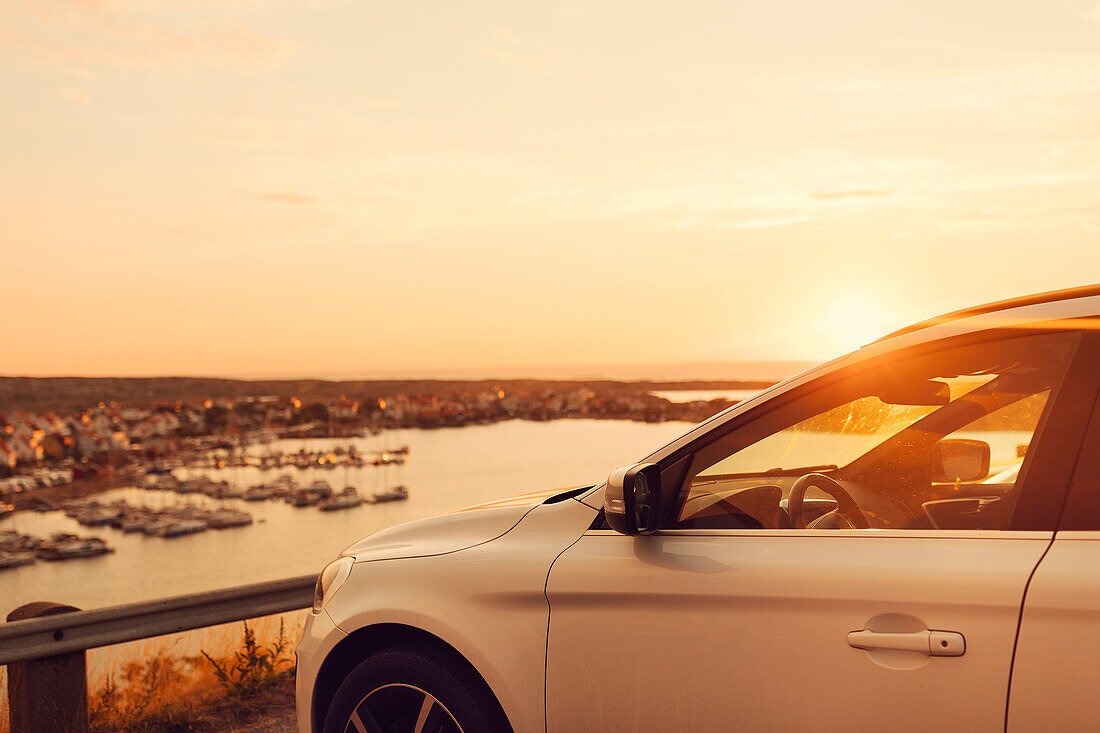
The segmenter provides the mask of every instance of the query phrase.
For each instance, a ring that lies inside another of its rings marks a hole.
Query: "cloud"
[[[492,40],[496,42],[506,44],[513,47],[519,47],[522,45],[519,38],[512,32],[506,28],[498,27],[492,27],[491,32]]]
[[[78,104],[86,105],[91,103],[91,98],[83,92],[77,89],[70,87],[66,87],[60,91],[58,96],[64,100]]]
[[[284,121],[271,117],[247,116],[225,116],[207,117],[180,131],[181,136],[189,142],[241,150],[258,151],[287,151],[290,146],[289,140],[300,132]]]
[[[357,105],[360,109],[375,110],[394,110],[398,109],[403,105],[398,101],[393,99],[374,97],[361,100]]]
[[[697,216],[687,216],[676,219],[661,221],[661,228],[667,230],[671,230],[688,229],[696,227],[704,223],[703,219]]]
[[[88,70],[78,66],[75,66],[64,69],[64,73],[75,78],[91,81],[97,78],[95,74]]]
[[[7,38],[13,56],[30,65],[59,66],[71,75],[76,68],[88,74],[87,67],[132,68],[186,70],[202,67],[245,73],[268,71],[277,68],[293,49],[292,43],[247,28],[239,23],[196,23],[193,12],[179,22],[138,19],[133,11],[119,11],[98,0],[66,0],[43,5],[25,6],[19,11],[25,15],[16,22],[25,32]]]
[[[801,215],[791,215],[779,217],[748,219],[728,222],[721,227],[728,229],[756,229],[780,227],[802,223],[807,220]]]
[[[290,204],[303,204],[315,202],[315,197],[309,195],[291,192],[267,192],[260,194],[256,194],[255,198],[263,201]]]
[[[872,111],[888,114],[892,118],[909,115],[927,116],[930,109],[956,116],[960,110],[969,113],[999,113],[1008,108],[1014,116],[1025,114],[1031,117],[1055,113],[1080,100],[1092,109],[1092,98],[1100,89],[1100,77],[1096,72],[1096,60],[1091,56],[1074,56],[1068,52],[1060,58],[1029,59],[983,67],[945,70],[933,67],[923,72],[902,76],[869,70],[858,75],[828,74],[814,84],[814,91],[836,96],[843,100],[878,100]],[[1097,5],[1095,22],[1100,22],[1100,5]]]
[[[893,195],[897,189],[859,189],[821,192],[813,193],[809,194],[810,198],[815,200],[822,201],[853,199],[864,199],[885,198]]]
[[[107,4],[106,0],[53,0],[53,4],[60,5],[70,5],[98,10],[104,10],[107,8]]]
[[[538,48],[532,48],[511,31],[501,27],[493,27],[490,32],[490,44],[477,49],[477,54],[483,58],[495,61],[530,72],[545,76],[550,76],[550,65],[548,59],[548,50],[545,44],[534,44]]]
[[[1095,207],[1089,206],[1063,207],[1023,206],[1008,207],[1003,206],[986,208],[981,210],[945,216],[935,222],[935,226],[942,230],[972,232],[999,231],[1020,231],[1041,228],[1055,228],[1076,227],[1091,229],[1100,223],[1100,214]]]

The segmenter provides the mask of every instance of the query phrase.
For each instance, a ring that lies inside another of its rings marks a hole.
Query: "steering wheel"
[[[806,492],[810,486],[816,487],[836,500],[838,504],[837,509],[815,520],[815,524],[825,516],[838,514],[838,519],[849,525],[847,528],[862,529],[871,528],[868,519],[844,487],[834,479],[819,473],[811,473],[798,478],[793,485],[788,498],[787,509],[792,528],[797,529],[806,529],[807,527],[803,511],[803,505]],[[822,528],[845,528],[834,524],[834,527],[819,527]]]

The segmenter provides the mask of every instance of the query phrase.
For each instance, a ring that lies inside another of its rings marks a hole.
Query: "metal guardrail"
[[[287,579],[98,609],[78,611],[0,624],[0,665],[49,657],[130,641],[305,608],[312,606],[316,574]]]

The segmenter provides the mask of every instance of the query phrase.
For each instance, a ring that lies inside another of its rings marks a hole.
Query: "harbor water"
[[[328,512],[312,507],[296,508],[279,499],[249,502],[134,488],[117,489],[97,496],[99,502],[122,498],[132,505],[162,506],[188,504],[237,507],[253,514],[253,525],[171,538],[128,534],[108,526],[84,528],[58,511],[45,513],[18,512],[1,527],[40,537],[60,532],[103,537],[115,551],[107,555],[57,562],[42,562],[0,571],[0,611],[4,614],[31,601],[49,600],[88,609],[315,573],[356,539],[389,526],[520,493],[599,482],[615,467],[637,460],[690,428],[687,423],[646,423],[600,420],[566,420],[535,422],[514,420],[495,424],[436,430],[408,430],[354,439],[284,440],[248,448],[248,453],[322,451],[353,445],[365,456],[408,444],[409,452],[405,465],[261,470],[254,467],[176,470],[180,479],[204,475],[244,487],[273,480],[288,472],[303,486],[323,478],[337,491],[354,485],[364,497],[400,484],[409,488],[409,499]]]

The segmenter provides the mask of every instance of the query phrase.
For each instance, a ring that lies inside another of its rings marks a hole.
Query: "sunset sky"
[[[1100,3],[1086,2],[710,2],[569,4],[242,0],[0,0],[0,292],[4,375],[259,375],[417,373],[572,365],[829,358],[908,322],[979,302],[1100,280]]]

